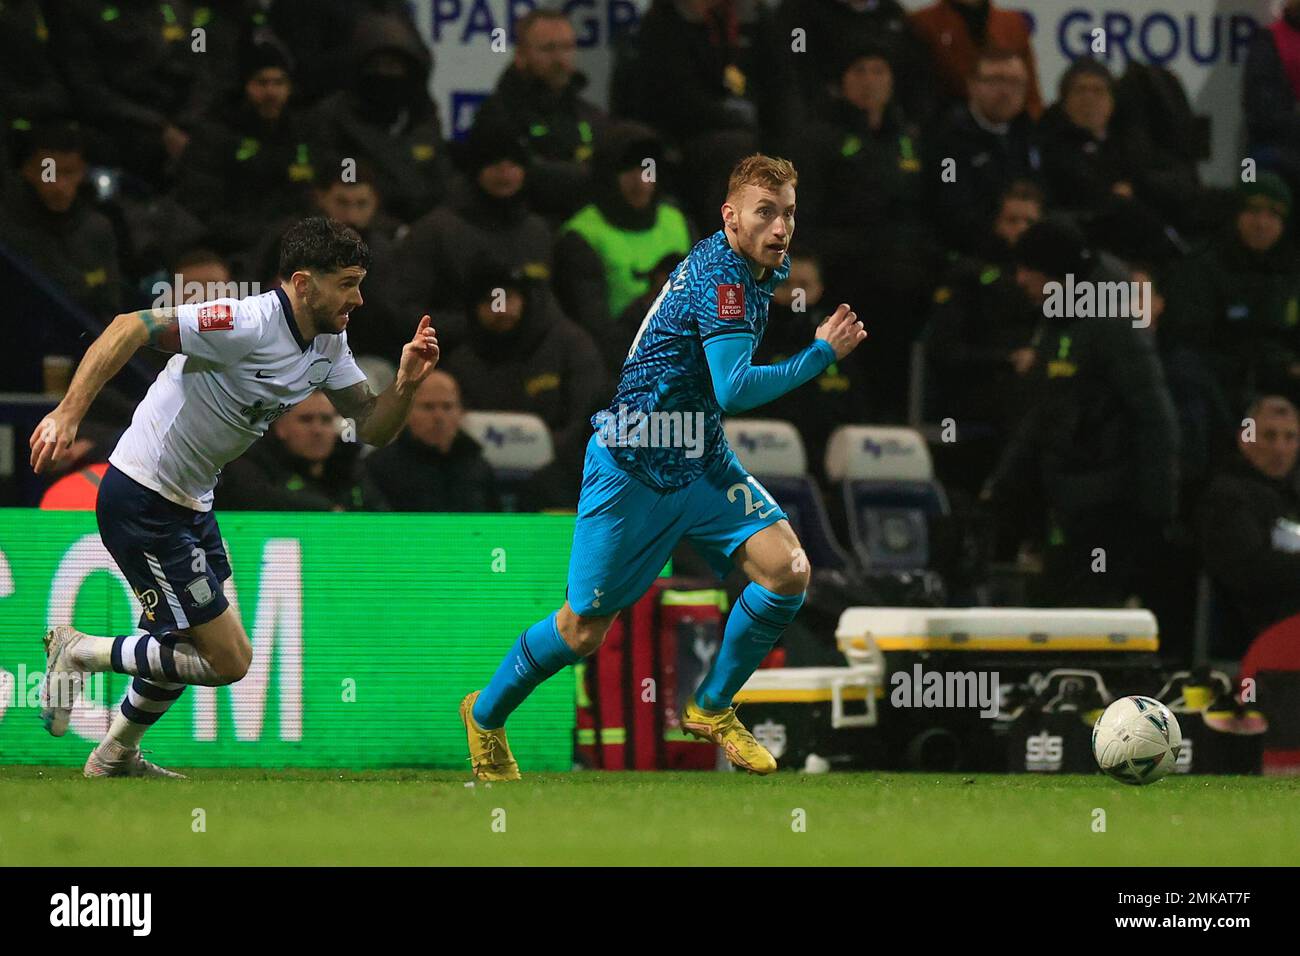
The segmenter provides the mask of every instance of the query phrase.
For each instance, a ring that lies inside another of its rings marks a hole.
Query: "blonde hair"
[[[788,160],[756,153],[741,159],[733,169],[728,182],[727,197],[730,201],[745,185],[755,185],[775,191],[787,184],[797,187],[798,175],[793,164]]]

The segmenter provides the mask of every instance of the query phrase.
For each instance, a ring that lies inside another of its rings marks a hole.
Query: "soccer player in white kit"
[[[159,374],[113,452],[98,494],[97,516],[101,537],[141,602],[143,635],[91,636],[66,626],[52,627],[45,636],[46,676],[41,692],[41,717],[52,736],[63,736],[85,672],[115,671],[134,678],[106,737],[87,758],[85,776],[180,776],[141,758],[140,739],[190,684],[220,687],[242,679],[252,659],[252,646],[239,618],[222,593],[230,568],[211,508],[219,470],[264,434],[272,421],[320,388],[342,415],[354,421],[357,439],[372,445],[387,445],[402,430],[418,385],[436,366],[440,350],[427,314],[402,352],[395,382],[381,394],[374,394],[348,348],[345,330],[350,312],[362,304],[360,285],[370,263],[368,247],[355,232],[338,221],[317,217],[298,222],[283,236],[280,254],[280,289],[240,300],[229,299],[119,315],[89,348],[63,400],[36,428],[30,440],[32,467],[39,474],[69,450],[88,405],[138,348],[147,345],[176,354]]]

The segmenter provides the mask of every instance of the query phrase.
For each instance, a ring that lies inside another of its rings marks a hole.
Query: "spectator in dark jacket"
[[[358,21],[350,43],[354,58],[349,85],[322,100],[312,112],[321,151],[333,156],[367,158],[378,171],[388,211],[404,222],[412,222],[445,199],[453,169],[445,152],[440,117],[427,89],[433,59],[408,16],[397,10],[365,13]]]
[[[455,349],[467,333],[466,308],[472,305],[467,292],[467,280],[475,264],[489,257],[525,271],[532,278],[546,280],[551,276],[553,232],[544,218],[531,210],[525,197],[527,153],[522,143],[508,131],[480,123],[465,144],[460,156],[470,179],[446,203],[415,222],[399,248],[394,266],[395,295],[400,315],[431,313],[445,354]]]
[[[266,36],[247,50],[241,65],[242,89],[214,107],[195,123],[191,138],[181,158],[175,195],[182,205],[208,225],[211,245],[228,254],[251,247],[277,221],[299,210],[305,204],[315,173],[308,122],[290,106],[293,64],[286,49],[274,37]]]
[[[515,23],[516,50],[513,62],[502,74],[492,95],[481,105],[475,119],[505,129],[528,145],[528,192],[531,206],[557,223],[572,214],[589,199],[590,160],[607,120],[605,112],[580,95],[588,83],[586,75],[575,69],[576,38],[567,15],[557,10],[534,9]]]
[[[799,197],[800,241],[811,245],[822,257],[827,284],[847,301],[870,301],[881,317],[871,325],[872,348],[865,355],[870,403],[876,421],[902,421],[906,399],[910,347],[921,330],[921,317],[942,258],[927,208],[918,129],[903,115],[896,102],[893,68],[879,46],[843,49],[838,93],[826,101],[821,114],[795,137],[789,152],[800,174]]]
[[[984,497],[1025,508],[1025,497],[1015,497],[1027,473],[1036,474],[1048,518],[1041,601],[1054,606],[1116,606],[1142,587],[1141,575],[1157,558],[1156,548],[1177,511],[1177,422],[1154,346],[1129,315],[1076,315],[1075,302],[1061,303],[1062,290],[1071,275],[1074,285],[1126,279],[1127,275],[1105,276],[1080,232],[1066,222],[1049,218],[1028,229],[1017,242],[1018,280],[1027,295],[1043,304],[1046,323],[1040,343],[1028,411],[986,488]]]
[[[777,36],[771,14],[765,4],[732,0],[653,0],[638,29],[645,116],[637,117],[651,123],[678,145],[722,128],[744,128],[778,138],[788,129],[793,103],[787,88],[789,73],[783,47],[790,38]]]
[[[1263,167],[1275,169],[1287,179],[1293,192],[1300,188],[1300,0],[1286,0],[1280,16],[1269,27],[1255,31],[1246,59],[1242,83],[1242,94],[1250,155]]]
[[[384,355],[400,354],[403,344],[410,339],[412,323],[420,318],[403,312],[398,301],[401,289],[398,252],[409,228],[386,211],[375,168],[363,159],[356,162],[355,174],[343,179],[340,163],[325,159],[313,190],[313,205],[320,213],[349,225],[359,233],[371,251],[371,265],[364,281],[364,304],[353,314],[360,319],[349,330],[349,342],[356,354]],[[278,266],[278,242],[272,244],[269,275],[273,275]],[[279,235],[297,218],[280,228]]]
[[[630,117],[649,123],[661,133],[670,146],[682,149],[688,177],[683,184],[683,199],[691,218],[697,222],[716,219],[720,199],[725,195],[728,176],[736,161],[765,144],[785,142],[795,114],[797,97],[789,65],[789,36],[778,35],[766,4],[749,0],[654,0],[641,22],[636,36],[638,91],[629,104],[638,110]]]
[[[663,146],[650,128],[631,121],[611,125],[598,145],[595,163],[595,198],[565,223],[556,244],[553,285],[561,307],[593,336],[608,362],[623,359],[630,343],[614,321],[633,300],[649,292],[648,271],[668,254],[683,260],[691,248],[691,231],[683,213],[662,194],[656,173],[663,158]]]
[[[934,105],[934,70],[928,50],[910,24],[907,13],[897,0],[783,0],[774,15],[779,35],[793,38],[795,29],[803,29],[808,52],[793,57],[794,76],[798,84],[803,109],[817,111],[825,98],[840,89],[841,65],[847,52],[871,45],[877,47],[894,67],[897,89],[904,113],[914,120],[923,122],[929,118]]]
[[[387,510],[387,504],[361,466],[359,442],[342,440],[337,413],[325,395],[317,391],[273,422],[269,433],[242,456],[224,468],[215,494],[218,507],[231,510],[366,511]]]
[[[1159,210],[1191,201],[1198,187],[1194,177],[1186,182],[1176,171],[1154,167],[1146,139],[1116,120],[1116,84],[1107,66],[1096,60],[1080,57],[1061,76],[1058,101],[1045,113],[1039,127],[1044,178],[1058,208],[1072,215],[1094,244],[1127,258],[1140,254],[1151,260],[1165,259],[1176,252],[1165,236],[1168,224]]]
[[[1257,399],[1247,411],[1247,423],[1238,434],[1237,454],[1207,488],[1199,512],[1198,529],[1204,564],[1245,624],[1247,641],[1275,622],[1300,612],[1300,487],[1297,483],[1297,456],[1300,449],[1300,418],[1294,405],[1278,395]],[[1219,651],[1239,655],[1247,648],[1240,645]]]
[[[790,143],[790,156],[800,174],[799,194],[800,239],[815,245],[824,258],[835,252],[852,260],[852,267],[861,269],[863,259],[891,258],[885,269],[894,268],[892,251],[898,250],[897,258],[925,259],[925,251],[935,243],[925,212],[919,129],[902,112],[896,100],[894,70],[880,46],[865,46],[844,52],[838,86]]]
[[[243,0],[245,42],[253,41],[266,30],[283,40],[297,65],[295,73],[295,101],[306,107],[313,106],[323,97],[336,91],[342,78],[355,66],[352,44],[357,23],[365,17],[382,14],[405,18],[411,6],[408,0]]]
[[[365,468],[393,510],[415,512],[491,512],[499,510],[494,476],[477,442],[460,428],[464,412],[457,381],[445,371],[435,369],[419,386],[411,406],[406,429],[393,443],[372,453],[365,461]]]
[[[1294,245],[1284,236],[1292,202],[1290,190],[1277,174],[1262,171],[1255,182],[1238,185],[1239,210],[1229,227],[1203,252],[1188,259],[1171,284],[1170,296],[1173,312],[1167,325],[1170,335],[1200,350],[1212,368],[1229,403],[1240,408],[1255,394],[1273,392],[1300,398],[1300,270]]]
[[[50,16],[52,42],[83,124],[92,130],[91,158],[97,163],[127,167],[150,182],[160,181],[166,169],[184,153],[192,124],[233,86],[239,23],[227,15],[228,6],[176,0],[161,4],[140,0],[119,0],[111,5],[95,0],[67,0],[44,7]]]
[[[366,277],[366,294],[365,315],[370,316],[381,286],[385,305],[395,296],[392,260],[409,228],[386,211],[375,168],[366,160],[323,156],[313,163],[314,182],[304,203],[264,232],[255,246],[247,252],[245,269],[264,284],[272,283],[277,277],[280,241],[285,231],[303,218],[320,215],[340,221],[357,230],[372,251],[372,266]],[[409,331],[403,331],[402,343],[409,339]],[[354,342],[353,332],[349,331],[349,342]],[[374,321],[368,317],[366,325]]]
[[[1167,317],[1166,277],[1152,267],[1144,265],[1134,269],[1131,280],[1150,287],[1148,334],[1154,336],[1157,350],[1179,423],[1179,469],[1181,485],[1179,500],[1186,514],[1195,505],[1212,473],[1231,450],[1232,411],[1208,364],[1199,352],[1167,333],[1167,326],[1176,324],[1176,320]]]
[[[583,457],[591,432],[590,418],[607,396],[607,383],[596,346],[588,334],[560,312],[546,284],[533,281],[502,263],[487,260],[474,269],[468,288],[470,327],[466,341],[449,352],[443,367],[460,382],[467,406],[476,409],[535,413],[550,429],[555,450],[555,465],[536,478],[542,505],[564,506],[576,503]]]
[[[1162,636],[1161,657],[1189,662],[1195,626],[1198,580],[1202,564],[1191,524],[1209,479],[1231,453],[1233,415],[1210,368],[1198,352],[1166,334],[1167,306],[1164,274],[1146,265],[1133,269],[1131,281],[1148,285],[1146,335],[1154,341],[1178,422],[1179,510],[1177,520],[1161,547],[1160,561],[1145,578],[1149,586],[1147,607],[1157,616]]]
[[[237,267],[261,283],[263,289],[278,285],[279,252],[284,232],[305,217],[322,215],[342,222],[356,230],[371,250],[372,262],[362,285],[363,305],[353,311],[353,321],[348,330],[349,343],[356,355],[385,356],[400,352],[402,346],[410,339],[412,322],[419,321],[400,311],[397,252],[408,228],[384,210],[374,167],[362,158],[344,167],[339,159],[326,156],[314,163],[315,181],[303,206],[264,231],[258,243],[237,260]],[[420,314],[431,310],[426,306]]]
[[[107,324],[120,310],[122,291],[117,243],[111,221],[94,207],[83,186],[87,169],[80,130],[68,123],[34,131],[27,141],[27,150],[18,176],[9,178],[0,207],[0,241],[32,265],[77,304]],[[71,354],[64,342],[53,350]]]
[[[1023,58],[1007,52],[986,51],[977,58],[971,78],[968,102],[956,107],[942,119],[927,142],[925,175],[931,186],[936,222],[948,246],[966,252],[973,251],[972,244],[981,238],[1006,188],[1016,179],[1040,180],[1041,156],[1034,124],[1025,107],[1030,72]]]
[[[1200,179],[1199,162],[1208,156],[1208,135],[1201,118],[1195,114],[1184,84],[1167,66],[1143,63],[1130,59],[1115,88],[1116,113],[1142,162],[1145,195],[1154,208],[1186,238],[1198,238],[1219,223],[1228,193],[1224,190],[1204,187]]]
[[[1025,411],[1027,380],[1037,358],[1033,342],[1043,315],[1038,303],[1028,298],[1017,282],[1013,250],[1021,235],[1043,218],[1044,193],[1031,182],[1018,181],[1008,189],[978,255],[957,257],[935,289],[929,326],[926,331],[927,391],[928,421],[951,419],[957,424],[957,442],[939,449],[946,472],[945,482],[976,495]]]

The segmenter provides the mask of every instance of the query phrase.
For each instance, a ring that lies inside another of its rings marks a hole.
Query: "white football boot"
[[[83,775],[88,778],[103,777],[160,777],[186,779],[185,775],[161,767],[144,759],[139,748],[126,748],[111,737],[106,737],[89,755],[83,770]]]
[[[73,706],[82,692],[82,674],[73,668],[71,661],[71,650],[85,636],[71,626],[54,626],[47,631],[44,640],[46,655],[46,670],[40,685],[40,715],[45,729],[53,736],[60,737],[66,734]]]

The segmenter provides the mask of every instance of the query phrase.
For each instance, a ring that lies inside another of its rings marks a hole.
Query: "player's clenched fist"
[[[32,434],[29,443],[31,449],[30,462],[35,473],[40,474],[59,460],[71,447],[76,437],[79,423],[62,416],[57,409],[42,420]]]
[[[440,354],[435,330],[431,326],[431,318],[427,314],[423,316],[412,340],[404,345],[399,366],[399,378],[416,386],[427,377],[437,364]]]
[[[815,338],[827,341],[834,350],[837,360],[842,360],[860,344],[868,335],[861,322],[848,304],[841,303],[837,308],[817,329]]]

